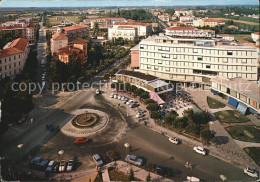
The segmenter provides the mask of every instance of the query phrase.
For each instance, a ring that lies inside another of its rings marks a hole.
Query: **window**
[[[169,54],[162,54],[162,58],[169,58],[170,57]]]
[[[162,60],[158,60],[158,64],[162,64]]]
[[[173,59],[177,59],[177,55],[173,55]]]
[[[227,51],[227,55],[233,55],[233,52],[231,51]]]
[[[247,63],[247,60],[246,59],[242,59],[241,63],[242,62],[243,63]]]
[[[206,65],[206,68],[210,69],[211,67],[211,65]]]
[[[198,53],[198,49],[193,49],[193,53]]]
[[[196,59],[202,61],[204,59],[200,56]]]

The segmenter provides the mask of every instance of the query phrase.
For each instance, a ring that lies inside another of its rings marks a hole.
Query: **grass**
[[[66,19],[70,20],[75,23],[79,23],[79,16],[64,16],[64,18],[68,18]]]
[[[208,96],[207,98],[207,102],[210,108],[213,109],[224,108],[226,105],[221,102],[216,100],[213,98]]]
[[[233,20],[234,22],[246,24],[251,25],[259,25],[259,23],[255,22],[248,21],[242,20],[238,20],[226,18],[215,18],[213,19],[219,20],[228,21],[229,20]]]
[[[231,34],[234,36],[235,40],[244,40],[251,41],[252,39],[250,34]]]
[[[247,154],[256,162],[256,164],[260,166],[260,147],[248,147],[250,148],[246,148],[244,149]]]
[[[120,171],[116,169],[109,169],[109,176],[111,181],[129,181],[129,176],[125,174],[126,173]],[[138,179],[136,177],[134,181],[141,181]]]
[[[57,25],[61,23],[62,22],[56,19],[58,16],[54,16],[52,17],[48,17],[49,24],[50,23],[53,27],[53,25]]]
[[[241,114],[237,111],[231,110],[227,110],[225,111],[221,111],[214,113],[214,114],[221,123],[240,123],[250,121],[250,119],[249,119],[245,116]]]
[[[258,127],[252,126],[248,126],[242,125],[244,126],[239,126],[227,127],[226,129],[232,137],[233,138],[237,140],[248,142],[259,142],[260,140],[260,128]]]

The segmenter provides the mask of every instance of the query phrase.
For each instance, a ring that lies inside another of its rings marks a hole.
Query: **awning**
[[[255,115],[256,115],[260,114],[254,109],[250,107],[247,108],[249,108],[249,112]]]
[[[150,99],[151,99],[155,101],[158,105],[163,104],[165,103],[156,92],[151,92],[149,93]]]
[[[229,97],[228,104],[236,108],[238,104],[238,101],[235,99],[231,97]]]
[[[211,89],[211,91],[212,93],[217,95],[219,92],[213,89]]]
[[[245,115],[248,107],[246,106],[248,105],[243,104],[245,103],[239,102],[239,105],[238,103],[237,109],[241,114]]]

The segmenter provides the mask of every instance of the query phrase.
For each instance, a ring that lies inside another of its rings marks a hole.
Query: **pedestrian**
[[[33,124],[33,118],[31,118],[31,124]]]

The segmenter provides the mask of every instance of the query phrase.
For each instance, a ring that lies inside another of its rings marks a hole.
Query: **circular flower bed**
[[[94,113],[89,113],[87,112],[76,116],[72,121],[73,126],[77,127],[78,128],[87,128],[92,127],[97,124],[99,120],[99,116],[98,115]]]

